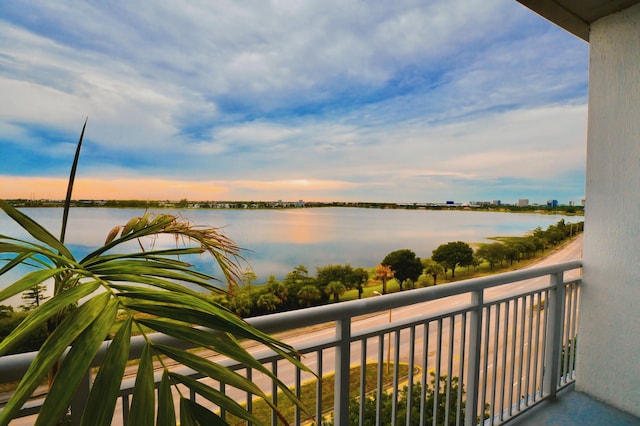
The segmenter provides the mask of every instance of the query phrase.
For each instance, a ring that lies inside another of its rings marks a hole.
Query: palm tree
[[[431,260],[427,259],[422,262],[424,269],[424,275],[430,275],[433,279],[433,285],[436,285],[437,281],[437,275],[444,274],[445,270],[444,267],[440,264]]]
[[[146,330],[154,330],[224,355],[268,376],[293,401],[304,409],[303,405],[288,387],[243,348],[237,338],[249,339],[263,344],[303,370],[310,371],[296,358],[294,348],[254,328],[220,304],[191,288],[195,287],[207,292],[223,293],[236,282],[239,272],[240,248],[215,228],[194,226],[184,219],[168,214],[145,214],[111,230],[104,245],[78,260],[64,243],[72,187],[84,128],[72,169],[59,240],[42,226],[1,199],[0,208],[32,237],[28,241],[0,234],[0,277],[20,265],[27,265],[32,269],[0,292],[0,303],[28,289],[53,281],[53,296],[30,312],[23,322],[0,343],[0,356],[6,354],[23,338],[44,325],[48,325],[49,335],[11,397],[0,413],[0,425],[8,424],[38,386],[49,376],[50,388],[39,413],[38,424],[56,424],[66,415],[71,400],[105,339],[116,330],[105,356],[99,363],[82,418],[82,425],[110,425],[129,354],[130,337],[133,331],[143,335],[146,341],[140,360],[128,420],[130,424],[177,424],[171,388],[180,396],[180,423],[221,424],[222,418],[188,397],[190,392],[249,422],[260,423],[247,409],[215,388],[169,370],[166,360],[170,358],[211,378],[264,399],[286,424],[285,419],[263,391],[242,375],[191,352],[153,342]],[[182,258],[196,254],[209,254],[225,276],[222,280],[195,270]],[[160,235],[167,235],[184,244],[169,248],[144,247],[145,240],[155,242]],[[156,395],[154,380],[154,361],[162,373],[162,379]],[[131,242],[137,242],[139,249],[131,251]],[[216,334],[204,329],[220,330]]]
[[[215,228],[198,228],[175,216],[164,214],[138,216],[110,233],[104,245],[81,259],[76,259],[67,247],[40,225],[1,199],[0,208],[34,238],[35,242],[0,236],[0,253],[5,257],[13,255],[0,270],[1,275],[22,263],[37,267],[0,292],[0,302],[53,278],[55,282],[53,297],[32,311],[20,325],[0,343],[0,356],[5,354],[23,337],[44,324],[49,323],[50,335],[0,415],[0,424],[6,424],[48,374],[53,371],[50,388],[40,414],[42,419],[59,419],[65,414],[76,389],[110,330],[117,330],[105,358],[101,363],[88,399],[83,420],[85,424],[110,424],[129,351],[130,336],[135,330],[147,337],[146,327],[218,352],[269,375],[292,400],[299,402],[285,385],[242,348],[234,336],[252,339],[268,346],[296,365],[305,368],[292,354],[293,348],[255,329],[222,306],[180,283],[189,283],[206,291],[225,292],[212,283],[216,278],[191,269],[188,263],[174,257],[207,253],[217,262],[230,284],[236,279],[239,248]],[[154,343],[148,340],[140,360],[129,420],[131,424],[149,424],[149,415],[153,416],[154,406],[171,409],[173,405],[170,387],[181,384],[247,421],[258,422],[246,409],[217,390],[170,371],[163,357],[168,357],[216,379],[270,401],[252,382],[228,369],[221,378],[220,367],[208,360],[186,351]],[[131,241],[142,241],[162,234],[170,235],[196,244],[166,249],[144,249],[124,254],[118,248]],[[216,414],[205,409],[180,393],[182,415],[192,415],[207,425]],[[158,400],[155,399],[153,359],[160,364],[163,374]],[[213,335],[191,325],[226,331],[230,334]],[[68,346],[70,350],[62,363],[58,363]]]
[[[339,302],[339,296],[345,293],[346,289],[345,285],[342,282],[338,281],[330,281],[325,288],[325,293],[329,295],[333,295],[334,300],[335,304]]]
[[[386,294],[387,290],[387,280],[394,278],[394,272],[389,265],[384,265],[380,264],[376,266],[375,274],[376,272],[376,278],[382,280],[383,287],[382,288],[382,294]]]
[[[265,285],[269,292],[273,294],[277,299],[279,305],[284,304],[287,300],[288,290],[286,286],[281,282],[277,280],[274,275],[270,275]]]
[[[306,307],[311,307],[312,301],[321,299],[321,294],[319,290],[316,286],[312,285],[305,285],[298,291],[297,296],[306,303]]]
[[[267,292],[260,295],[257,300],[257,306],[264,308],[268,312],[273,312],[277,310],[279,304],[279,300],[273,293]]]

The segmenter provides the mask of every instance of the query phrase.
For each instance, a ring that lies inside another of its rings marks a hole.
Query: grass
[[[506,262],[502,265],[496,265],[492,270],[488,262],[484,262],[476,267],[457,267],[455,273],[455,278],[451,279],[451,271],[447,272],[446,277],[440,274],[437,278],[437,285],[506,272],[521,269],[535,263],[573,241],[573,237],[556,246],[550,247],[533,255],[528,259],[524,259],[510,263]],[[382,292],[382,282],[371,279],[368,285],[363,288],[362,298],[377,296],[374,292]],[[348,290],[340,297],[340,301],[354,300],[358,299],[358,293],[357,289]],[[394,279],[387,281],[387,293],[391,293],[401,291],[398,282]],[[511,239],[516,240],[521,237],[493,237],[492,239],[498,241],[509,242]],[[373,276],[372,271],[376,268],[370,268],[370,276]],[[433,280],[429,277],[429,285],[432,285]]]
[[[334,374],[328,374],[322,378],[322,406],[325,414],[333,410],[334,399]],[[300,398],[307,408],[314,414],[317,392],[317,379],[312,379],[302,384],[300,388]],[[252,402],[253,414],[266,424],[270,424],[272,412],[267,403],[259,399]],[[293,423],[295,416],[295,405],[280,392],[277,394],[278,407],[289,422]],[[377,387],[377,379],[378,363],[366,364],[365,387],[367,393],[373,392]],[[350,398],[359,397],[361,366],[351,367],[350,376]],[[393,368],[388,369],[391,373],[387,373],[387,368],[383,368],[383,389],[389,387],[393,380]],[[226,421],[231,425],[241,426],[247,423],[228,414]],[[408,376],[408,364],[399,364],[399,371],[400,381]],[[302,422],[315,420],[313,418],[301,413]]]

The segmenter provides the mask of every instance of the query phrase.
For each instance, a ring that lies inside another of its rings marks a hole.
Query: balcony
[[[640,420],[572,391],[574,380],[582,261],[571,261],[551,265],[372,298],[253,318],[250,322],[267,333],[279,333],[298,349],[303,360],[321,380],[281,362],[277,355],[256,347],[250,349],[261,361],[299,394],[303,391],[313,394],[312,417],[295,410],[289,420],[295,424],[310,424],[333,418],[336,424],[350,424],[349,407],[363,425],[367,415],[375,417],[375,424],[426,424],[478,424],[483,418],[485,424],[587,424],[588,420],[614,417],[624,424],[639,424]],[[19,379],[33,359],[33,353],[3,357],[0,361],[0,375],[6,380]],[[130,396],[133,390],[133,378],[122,383],[121,400],[114,423],[126,425]],[[239,365],[233,365],[260,386],[277,402],[275,387],[258,374]],[[24,408],[15,424],[31,424],[41,405],[37,398]],[[259,404],[231,388],[224,388],[225,392],[250,407]],[[138,356],[143,341],[133,338],[131,358]],[[390,406],[382,407],[382,398],[373,399],[373,394],[389,396]],[[81,408],[85,389],[79,392],[73,407]],[[157,339],[169,344],[185,345],[159,334]],[[193,372],[176,365],[181,373],[200,378]],[[372,413],[364,403],[368,398],[377,407]],[[326,395],[337,389],[329,404]],[[91,386],[91,378],[87,375],[85,386]],[[269,420],[277,425],[275,416]]]

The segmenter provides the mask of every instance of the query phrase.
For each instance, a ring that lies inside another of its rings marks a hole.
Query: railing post
[[[71,402],[71,426],[79,426],[81,423],[82,415],[87,402],[91,384],[91,368],[85,374],[80,383]]]
[[[477,424],[477,420],[479,392],[480,364],[481,349],[483,304],[483,290],[479,290],[471,293],[471,303],[476,307],[470,312],[469,331],[469,362],[467,372],[467,382],[466,393],[467,397],[465,407],[465,426],[472,426]]]
[[[334,411],[334,420],[336,426],[344,426],[348,425],[349,419],[349,387],[350,373],[351,321],[350,317],[336,320],[336,337],[337,341],[335,357],[335,376]],[[319,423],[322,421],[318,419]]]
[[[548,298],[545,302],[544,310],[548,316],[547,323],[547,334],[549,341],[545,348],[544,360],[543,395],[548,395],[549,399],[555,398],[559,381],[559,375],[560,357],[562,346],[562,333],[565,299],[565,289],[563,275],[563,271],[555,274],[550,274],[550,289]]]

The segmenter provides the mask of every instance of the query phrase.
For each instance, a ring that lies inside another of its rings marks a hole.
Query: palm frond
[[[129,353],[131,330],[139,330],[146,342],[139,363],[128,422],[134,424],[176,425],[176,414],[173,408],[172,387],[180,396],[180,421],[182,425],[199,424],[225,424],[221,416],[181,395],[182,385],[226,411],[255,424],[260,422],[243,407],[216,389],[170,371],[163,360],[168,357],[194,369],[204,375],[264,399],[286,424],[285,419],[271,401],[256,385],[231,369],[184,350],[153,343],[147,333],[148,328],[182,340],[193,346],[207,348],[265,374],[296,404],[307,411],[302,403],[287,386],[240,345],[240,339],[247,339],[263,345],[303,371],[311,372],[299,359],[294,348],[256,329],[225,307],[190,287],[208,292],[232,292],[242,273],[242,249],[223,234],[219,228],[195,226],[185,219],[174,215],[146,213],[112,229],[107,235],[104,244],[78,261],[64,243],[73,184],[86,124],[85,120],[70,175],[60,240],[41,225],[2,199],[0,209],[31,236],[33,240],[24,240],[0,234],[1,276],[23,265],[32,269],[0,292],[0,302],[38,285],[54,281],[53,297],[28,314],[24,321],[0,344],[0,355],[12,349],[23,338],[45,323],[49,331],[48,337],[0,414],[0,424],[8,424],[47,375],[51,377],[51,390],[46,397],[36,424],[54,424],[66,413],[73,394],[97,358],[98,351],[107,335],[117,330],[104,358],[97,365],[98,370],[82,419],[82,424],[110,424]],[[184,258],[198,254],[209,256],[223,276],[217,277],[197,271]],[[155,243],[164,236],[172,237],[176,246],[171,248],[156,248]],[[161,367],[162,379],[156,400],[154,362]],[[130,251],[131,242],[137,242],[140,250]],[[153,318],[140,317],[149,313]]]

